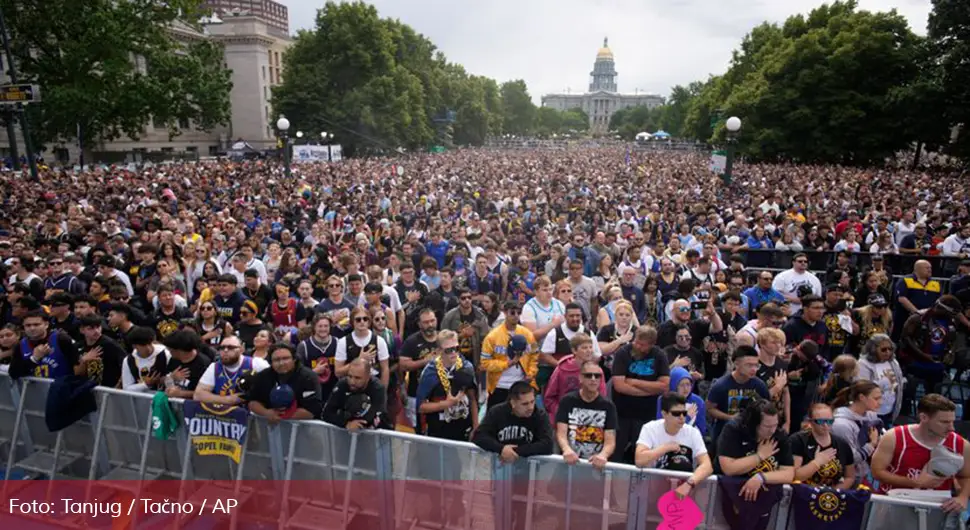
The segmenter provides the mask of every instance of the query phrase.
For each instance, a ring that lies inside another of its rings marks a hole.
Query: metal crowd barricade
[[[689,474],[609,463],[602,472],[584,461],[570,467],[558,456],[531,457],[509,465],[469,443],[435,439],[394,431],[351,432],[319,421],[294,421],[270,425],[261,418],[250,416],[249,429],[238,464],[223,456],[197,456],[183,427],[167,441],[152,437],[152,395],[105,388],[95,389],[99,410],[59,433],[49,433],[43,418],[49,380],[29,378],[16,382],[0,372],[0,455],[8,471],[2,486],[4,497],[17,490],[22,498],[40,498],[49,480],[10,480],[11,471],[18,470],[35,479],[86,479],[84,496],[91,499],[94,480],[111,480],[113,488],[121,484],[135,497],[152,480],[179,479],[179,500],[197,504],[206,498],[232,498],[256,508],[244,516],[284,528],[314,530],[320,528],[498,529],[503,530],[537,528],[654,530],[661,520],[656,501]],[[860,530],[877,530],[889,525],[920,530],[947,530],[958,528],[955,517],[944,518],[939,506],[930,503],[883,496],[873,496]],[[704,514],[701,530],[726,530],[715,477],[696,486],[693,497]],[[774,508],[769,530],[793,529],[789,488],[783,498]],[[182,425],[182,400],[169,400]],[[238,512],[231,515],[230,529],[236,528]]]
[[[958,265],[962,259],[955,257],[894,254],[883,254],[885,266],[897,276],[912,274],[914,264],[919,260],[926,260],[931,264],[934,276],[947,279],[956,273]],[[742,250],[737,253],[745,257],[745,267],[757,269],[765,269],[782,270],[791,268],[793,256],[800,252],[768,249],[758,249],[754,250]],[[836,263],[836,251],[823,251],[807,250],[802,252],[809,258],[809,270],[818,271],[824,271],[830,266]],[[860,269],[871,266],[873,254],[866,252],[852,253],[852,263]]]

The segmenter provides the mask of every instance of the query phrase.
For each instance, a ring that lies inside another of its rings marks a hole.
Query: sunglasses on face
[[[824,426],[828,425],[830,426],[834,424],[834,419],[830,418],[826,419],[813,419],[812,421],[815,425]]]
[[[356,322],[369,322],[371,318],[367,317],[357,317],[353,320]]]
[[[458,298],[461,300],[470,300],[473,298],[470,296],[462,296]]]
[[[454,346],[456,347],[450,347],[444,348],[442,349],[442,353],[447,354],[454,354],[458,352],[458,347]]]
[[[687,415],[687,411],[685,410],[673,410],[668,412],[671,416],[678,417],[686,417]]]
[[[586,379],[600,379],[603,375],[599,373],[583,373],[582,376]]]
[[[242,346],[238,345],[222,345],[218,348],[220,352],[221,351],[232,351],[237,350],[242,348]]]

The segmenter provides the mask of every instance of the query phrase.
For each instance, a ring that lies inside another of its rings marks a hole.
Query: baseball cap
[[[964,467],[964,459],[962,455],[952,452],[941,445],[937,445],[931,452],[931,458],[926,467],[927,471],[938,477],[950,477],[955,475]]]
[[[512,354],[520,354],[526,351],[528,344],[527,340],[525,336],[516,334],[511,337],[509,341],[508,348],[508,352]]]
[[[826,292],[833,291],[844,292],[844,288],[840,284],[836,283],[831,283],[826,286]]]
[[[888,303],[884,296],[878,293],[874,293],[869,296],[868,300],[868,304],[872,306],[879,307],[887,307]]]
[[[286,409],[293,403],[295,396],[292,387],[286,384],[278,385],[270,392],[269,400],[270,408],[273,409]]]
[[[373,282],[365,284],[364,291],[365,294],[378,294],[383,293],[383,289],[380,283]]]

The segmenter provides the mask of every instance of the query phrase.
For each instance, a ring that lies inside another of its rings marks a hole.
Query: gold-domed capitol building
[[[584,94],[548,94],[541,97],[542,106],[562,111],[574,108],[581,108],[590,117],[590,133],[599,135],[607,133],[611,116],[620,109],[639,106],[656,107],[662,105],[664,101],[660,95],[646,93],[622,94],[617,91],[617,73],[615,69],[614,55],[608,44],[608,39],[604,38],[603,45],[597,52],[592,72],[590,74],[589,91]]]

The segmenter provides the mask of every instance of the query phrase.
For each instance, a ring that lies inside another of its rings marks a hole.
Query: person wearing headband
[[[943,381],[948,365],[952,363],[952,343],[955,337],[955,320],[962,312],[963,308],[959,299],[952,295],[943,295],[925,312],[912,314],[903,325],[901,339],[900,360],[904,373],[921,380],[928,392],[932,392]],[[915,397],[916,384],[905,385],[904,407],[912,402]]]

